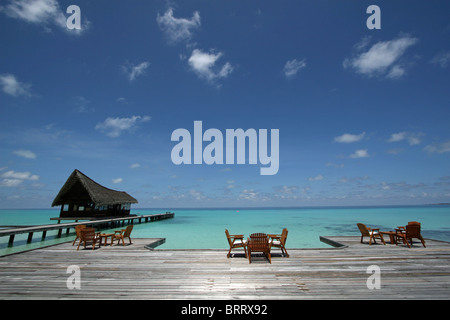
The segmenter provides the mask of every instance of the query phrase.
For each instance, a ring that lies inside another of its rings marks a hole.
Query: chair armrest
[[[230,235],[231,238],[239,239],[243,239],[244,237],[244,235]]]

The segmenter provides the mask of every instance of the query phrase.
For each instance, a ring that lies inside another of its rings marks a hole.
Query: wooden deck
[[[450,299],[450,243],[428,240],[426,249],[418,242],[410,249],[404,245],[360,244],[359,237],[326,237],[331,240],[343,244],[341,248],[309,249],[288,249],[291,258],[280,257],[278,249],[272,249],[272,265],[263,257],[254,258],[251,265],[239,252],[227,260],[226,256],[227,250],[148,250],[145,246],[161,239],[133,239],[133,245],[103,246],[99,249],[76,250],[70,242],[22,253],[0,257],[0,299],[269,299],[390,299]],[[371,265],[378,265],[381,271],[381,289],[368,290],[366,283],[369,276],[366,269]],[[66,282],[70,274],[66,269],[73,264],[80,268],[81,289],[68,289]]]

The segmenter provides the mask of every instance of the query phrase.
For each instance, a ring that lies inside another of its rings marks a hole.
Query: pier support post
[[[11,234],[9,238],[8,247],[12,247],[13,246],[14,238],[15,238],[15,234]]]

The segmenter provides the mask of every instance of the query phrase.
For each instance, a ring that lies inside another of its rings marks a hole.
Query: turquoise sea
[[[364,207],[267,208],[231,209],[132,209],[133,214],[149,214],[170,211],[175,213],[175,218],[148,223],[136,224],[132,233],[132,237],[141,238],[150,238],[157,237],[166,238],[166,242],[157,249],[186,249],[227,248],[228,244],[223,230],[228,229],[231,234],[243,234],[247,237],[252,233],[258,232],[271,233],[280,233],[283,228],[288,228],[287,248],[323,248],[329,246],[319,241],[319,236],[350,235],[360,235],[356,223],[361,222],[370,227],[379,228],[383,231],[393,230],[398,226],[404,225],[411,221],[418,221],[422,223],[422,235],[427,238],[450,241],[450,206],[444,205],[427,206]],[[49,209],[42,209],[28,210],[0,210],[0,226],[11,225],[33,225],[55,223],[50,218],[59,216],[59,210]],[[47,233],[46,241],[41,241],[41,234],[35,233],[31,244],[26,244],[27,234],[16,235],[13,248],[8,248],[8,237],[0,237],[0,255],[39,247],[67,241],[74,239],[74,233],[65,234],[60,238],[56,237],[57,231]]]

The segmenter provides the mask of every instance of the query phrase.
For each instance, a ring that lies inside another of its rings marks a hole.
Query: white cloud
[[[239,198],[239,199],[246,200],[257,200],[260,194],[253,189],[245,189],[240,193]]]
[[[10,74],[1,74],[0,77],[0,85],[2,86],[2,90],[6,93],[10,95],[15,97],[20,96],[28,96],[30,95],[29,90],[31,86],[30,84],[25,84],[18,81],[14,75]]]
[[[134,79],[139,76],[145,74],[145,70],[150,66],[150,63],[146,61],[135,66],[131,65],[132,66],[122,66],[122,70],[126,73],[130,81],[136,80]]]
[[[340,136],[334,138],[334,141],[341,143],[350,143],[357,142],[361,140],[362,140],[365,135],[365,132],[362,133],[358,135],[346,133]]]
[[[319,181],[324,179],[324,178],[323,176],[319,174],[320,175],[318,175],[315,177],[311,177],[307,180],[312,181]]]
[[[387,78],[394,79],[401,78],[405,73],[405,69],[402,67],[398,65],[394,65],[386,76]]]
[[[193,71],[201,78],[205,79],[209,82],[213,82],[218,79],[225,78],[233,71],[233,68],[229,62],[227,62],[221,67],[216,67],[216,63],[218,59],[222,57],[223,53],[219,52],[219,53],[210,52],[210,53],[203,52],[198,49],[194,49],[188,61],[189,64]]]
[[[74,111],[80,113],[85,113],[94,112],[96,108],[90,107],[89,106],[91,102],[92,101],[90,101],[82,96],[77,96],[73,98],[70,103],[74,105]]]
[[[369,154],[367,149],[358,149],[360,150],[356,150],[351,156],[350,154],[350,158],[362,158],[369,157]]]
[[[410,146],[415,145],[416,145],[421,143],[421,139],[419,138],[421,134],[417,134],[406,132],[398,132],[400,133],[395,133],[391,135],[391,136],[388,140],[389,143],[402,141],[403,140],[407,140]]]
[[[199,12],[195,11],[191,19],[179,18],[175,18],[173,15],[173,9],[169,8],[163,16],[157,15],[157,22],[161,30],[166,34],[170,41],[170,42],[175,43],[192,39],[192,30],[199,28],[201,24]]]
[[[18,186],[22,184],[23,180],[15,179],[2,179],[4,180],[0,181],[0,186],[7,187],[14,187]]]
[[[406,133],[407,132],[401,132],[393,134],[392,134],[389,140],[387,141],[390,142],[397,142],[402,140],[405,139]]]
[[[131,164],[130,167],[131,168],[133,169],[141,167],[142,166],[138,163],[133,163],[135,164]]]
[[[306,64],[305,59],[299,61],[295,59],[292,60],[288,61],[287,61],[283,69],[284,75],[285,73],[286,78],[291,78],[295,76],[298,72],[300,70],[306,67]]]
[[[434,64],[438,65],[443,68],[445,68],[449,66],[450,64],[450,51],[446,51],[448,52],[442,52],[433,57],[433,58],[430,62]]]
[[[188,191],[189,195],[197,200],[202,200],[206,198],[206,197],[202,191],[194,190],[196,189],[192,189]]]
[[[29,159],[34,159],[36,158],[36,154],[31,151],[27,150],[16,150],[12,152],[13,154]]]
[[[58,17],[63,14],[56,0],[16,0],[14,1],[10,0],[7,6],[3,7],[3,11],[9,16],[13,18],[17,18],[26,21],[30,23],[45,23],[49,21],[49,20],[58,21]]]
[[[442,143],[436,143],[425,146],[424,150],[430,153],[439,153],[439,154],[443,153],[450,152],[450,140],[447,141]]]
[[[119,137],[123,131],[132,131],[137,128],[139,123],[150,121],[151,118],[148,116],[133,116],[129,118],[115,118],[109,117],[103,122],[97,124],[95,128],[100,131],[111,137]]]
[[[368,50],[364,52],[358,52],[355,58],[345,59],[343,63],[344,68],[352,68],[358,73],[369,76],[375,76],[380,75],[389,78],[398,78],[404,75],[405,71],[405,67],[398,62],[408,48],[417,43],[418,39],[408,36],[404,36],[390,41],[384,41],[376,43]],[[360,51],[366,48],[368,44],[367,38],[364,38],[364,44],[355,47]]]
[[[29,172],[16,172],[12,170],[9,170],[0,176],[4,179],[0,182],[0,186],[9,187],[16,187],[20,185],[26,180],[31,181],[35,181],[39,180],[39,176],[37,175],[32,174]]]
[[[124,181],[123,180],[123,179],[119,177],[119,178],[112,179],[112,181],[114,184],[118,184]]]

